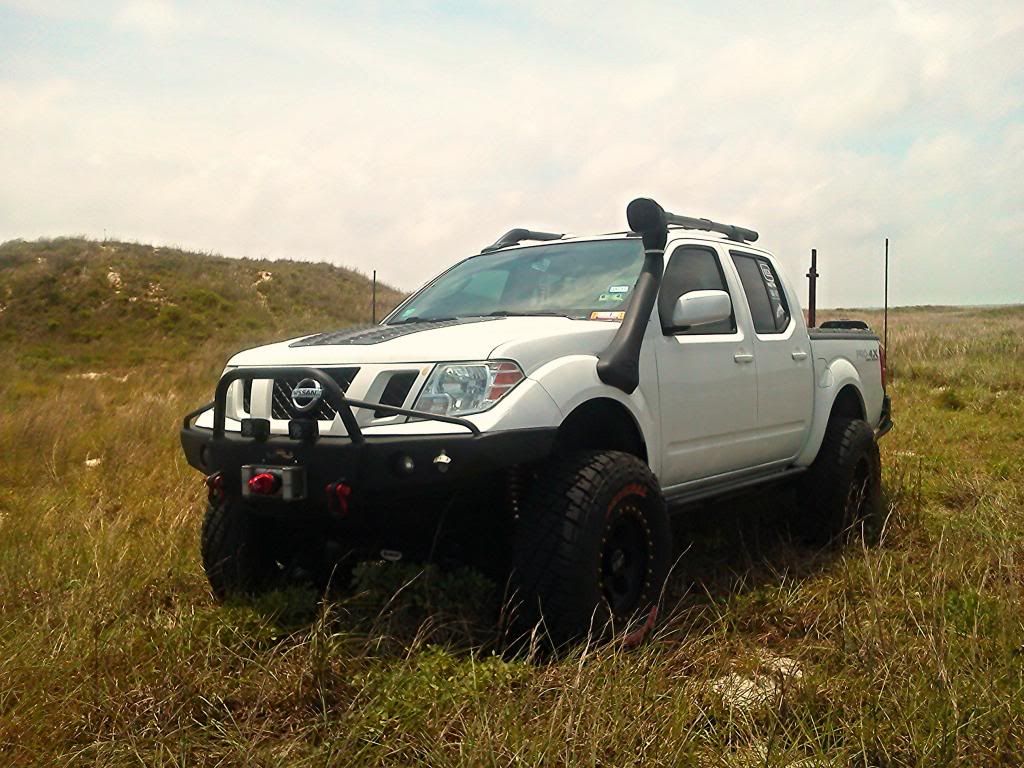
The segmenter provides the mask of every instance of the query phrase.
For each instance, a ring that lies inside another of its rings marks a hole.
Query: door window
[[[678,330],[672,326],[672,315],[678,298],[687,292],[699,290],[720,290],[729,292],[716,252],[709,249],[696,246],[683,246],[674,250],[665,272],[658,301],[659,314],[664,333],[679,335],[728,334],[736,332],[735,316],[719,322]]]
[[[752,316],[755,331],[760,334],[772,334],[785,332],[791,317],[779,279],[775,271],[766,259],[749,254],[732,252],[731,256],[739,274]]]

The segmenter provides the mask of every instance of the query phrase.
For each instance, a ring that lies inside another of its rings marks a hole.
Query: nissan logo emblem
[[[302,413],[307,412],[315,408],[321,402],[323,395],[323,389],[320,383],[314,379],[310,378],[302,379],[293,389],[291,396],[291,401],[296,410]]]

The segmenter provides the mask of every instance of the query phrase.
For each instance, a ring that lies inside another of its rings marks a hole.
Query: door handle
[[[734,354],[734,361],[741,364],[744,363],[749,363],[754,361],[754,355],[750,353],[744,353],[741,352]]]
[[[797,349],[792,352],[792,359],[799,361],[804,360],[808,357],[808,353],[806,351]]]

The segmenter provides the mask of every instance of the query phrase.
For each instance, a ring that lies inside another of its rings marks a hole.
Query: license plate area
[[[302,466],[254,465],[241,466],[241,490],[243,497],[258,499],[276,499],[286,501],[302,500],[307,497],[306,471]]]

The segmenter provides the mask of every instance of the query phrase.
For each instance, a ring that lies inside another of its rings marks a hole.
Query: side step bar
[[[666,501],[670,508],[682,507],[698,501],[730,495],[763,485],[767,485],[787,480],[804,473],[807,467],[792,467],[784,470],[739,479],[704,483],[697,487],[683,487],[676,491],[669,490],[665,492]]]

